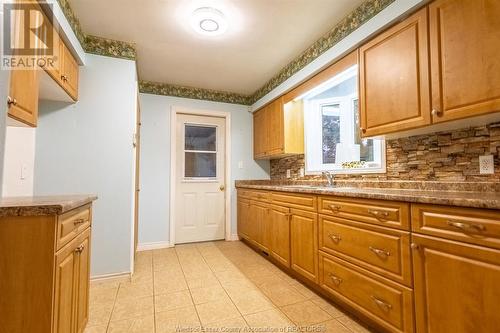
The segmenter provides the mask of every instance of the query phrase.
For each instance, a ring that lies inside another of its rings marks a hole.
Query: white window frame
[[[331,163],[323,163],[322,135],[323,133],[322,126],[323,106],[336,104],[340,104],[340,127],[344,129],[344,132],[340,134],[342,143],[349,144],[354,144],[355,137],[353,111],[354,105],[354,101],[359,99],[357,92],[349,95],[315,100],[310,99],[348,79],[357,75],[357,64],[300,97],[304,99],[304,114],[305,166],[305,175],[317,175],[324,171],[329,171],[336,174],[351,174],[382,173],[386,173],[386,167],[385,140],[380,138],[374,139],[374,154],[375,158],[380,156],[380,161],[368,162],[368,165],[373,164],[377,166],[350,169],[344,168],[339,164]],[[317,130],[319,126],[322,130]]]

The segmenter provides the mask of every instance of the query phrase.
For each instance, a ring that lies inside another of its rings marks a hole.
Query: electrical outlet
[[[243,169],[243,161],[239,161],[238,163],[238,167],[239,169]]]
[[[480,174],[494,174],[494,156],[492,155],[485,155],[479,157],[479,164]]]
[[[300,176],[300,177],[304,177],[305,176],[304,169],[305,168],[300,168],[299,172]]]
[[[291,178],[291,171],[292,170],[288,169],[286,171],[286,176],[287,178]]]

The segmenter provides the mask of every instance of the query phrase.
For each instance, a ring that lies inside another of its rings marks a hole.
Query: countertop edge
[[[0,218],[21,216],[25,217],[32,216],[44,216],[59,215],[80,207],[89,204],[98,199],[98,195],[83,195],[81,196],[67,196],[67,200],[64,196],[60,196],[58,202],[54,199],[54,203],[50,202],[44,203],[43,201],[39,203],[35,202],[22,202],[27,199],[20,197],[19,199],[20,203],[16,205],[15,201],[10,202],[4,206],[0,207]]]
[[[432,193],[433,191],[405,190],[403,189],[396,193],[373,193],[363,192],[363,190],[368,190],[373,191],[378,190],[383,191],[388,189],[380,188],[360,188],[358,192],[351,188],[348,192],[340,188],[338,191],[329,188],[324,190],[320,189],[300,188],[290,188],[280,185],[265,185],[237,184],[236,189],[241,188],[267,190],[292,193],[311,194],[330,196],[370,199],[398,201],[412,203],[431,204],[463,207],[500,210],[500,195],[499,199],[473,198],[464,198],[459,196],[466,193],[470,194],[474,193],[481,194],[481,192],[447,192],[447,194],[456,193],[457,197],[448,196],[444,197],[441,191],[435,191],[437,193]],[[419,196],[415,194],[419,192],[425,192],[425,196]],[[409,193],[400,193],[404,191],[413,192],[413,194]]]

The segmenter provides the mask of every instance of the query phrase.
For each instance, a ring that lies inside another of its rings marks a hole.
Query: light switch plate
[[[492,155],[485,155],[479,157],[479,164],[480,174],[494,174],[494,156]]]
[[[238,163],[238,167],[239,169],[243,169],[243,161],[239,161]]]

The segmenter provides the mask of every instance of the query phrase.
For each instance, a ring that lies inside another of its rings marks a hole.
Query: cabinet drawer
[[[319,197],[319,213],[374,224],[406,230],[410,230],[409,221],[409,204],[400,202],[396,202],[377,200],[373,200],[331,197]]]
[[[91,223],[91,210],[90,205],[86,205],[63,214],[58,216],[57,227],[57,249],[59,249],[70,241],[76,236],[83,231],[89,227]]]
[[[409,232],[402,231],[359,223],[337,218],[320,215],[319,232],[319,248],[324,251],[333,254],[400,283],[410,286],[412,285],[410,253],[410,237]]]
[[[388,280],[378,277],[372,273],[363,269],[357,267],[341,259],[325,254],[321,250],[319,255],[320,267],[320,285],[336,298],[346,303],[359,311],[390,332],[413,332],[413,291]]]
[[[266,201],[266,202],[270,201],[270,192],[254,190],[244,189],[238,189],[238,196],[249,199],[260,201]]]
[[[317,206],[316,197],[312,195],[287,194],[280,192],[271,192],[271,200],[273,204],[294,208],[311,211],[315,211]]]
[[[414,204],[412,207],[412,228],[414,232],[455,240],[492,247],[500,249],[500,212],[496,211],[433,205]]]

